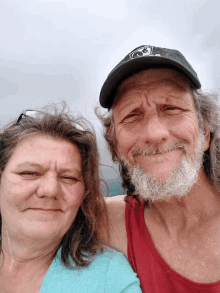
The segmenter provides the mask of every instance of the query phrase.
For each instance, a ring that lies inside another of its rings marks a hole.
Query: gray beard
[[[122,159],[123,163],[127,167],[129,175],[131,179],[132,184],[135,186],[135,190],[140,197],[145,200],[155,201],[168,200],[175,197],[179,199],[188,193],[197,180],[199,172],[203,162],[203,158],[204,134],[200,130],[198,145],[197,149],[196,156],[193,164],[187,160],[185,153],[182,159],[178,165],[167,179],[156,179],[151,175],[143,170],[137,165],[133,166],[129,163]]]

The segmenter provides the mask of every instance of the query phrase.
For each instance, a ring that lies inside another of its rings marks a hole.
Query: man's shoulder
[[[114,211],[115,209],[118,210],[124,210],[126,203],[124,200],[125,199],[125,195],[116,195],[118,196],[110,197],[106,198],[106,203],[108,211],[111,212],[111,210]]]
[[[106,199],[106,203],[108,204],[112,204],[118,202],[116,203],[121,203],[125,204],[125,201],[124,200],[126,195],[115,195],[117,196],[109,197],[104,198]]]

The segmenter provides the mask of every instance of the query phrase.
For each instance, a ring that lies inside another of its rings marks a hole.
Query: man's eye
[[[168,106],[164,108],[163,111],[164,111],[171,114],[177,114],[181,112],[181,109],[179,107],[173,106]]]
[[[131,113],[126,116],[123,120],[126,122],[129,121],[127,122],[132,121],[140,117],[140,113],[136,112],[132,113]]]
[[[164,110],[174,110],[178,108],[174,106],[168,106],[164,108],[166,109]]]

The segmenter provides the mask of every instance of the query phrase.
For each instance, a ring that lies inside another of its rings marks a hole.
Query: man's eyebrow
[[[185,104],[191,103],[190,102],[190,97],[185,97],[183,98],[181,94],[175,94],[177,95],[169,94],[168,94],[166,98],[166,102],[174,102],[176,101],[181,102]]]
[[[126,100],[124,104],[122,105],[120,105],[120,99],[119,99],[114,106],[115,107],[117,105],[119,105],[119,110],[120,108],[124,109],[128,107],[132,107],[134,105],[138,107],[140,103],[140,102],[135,100],[129,99],[131,100]],[[114,111],[114,108],[113,109]]]

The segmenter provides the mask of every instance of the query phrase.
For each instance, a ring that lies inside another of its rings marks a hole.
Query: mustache
[[[131,151],[131,155],[134,157],[140,155],[152,155],[166,153],[172,151],[176,149],[181,149],[186,150],[188,145],[187,143],[183,142],[178,142],[171,145],[153,145],[155,146],[150,145],[146,145],[142,148],[137,148]]]

